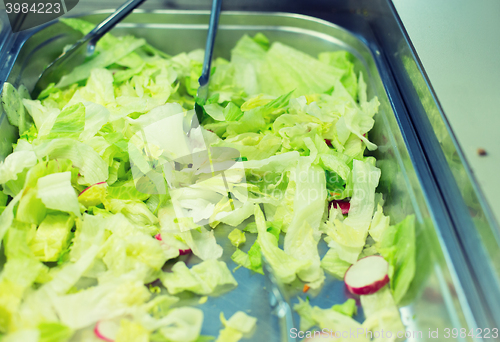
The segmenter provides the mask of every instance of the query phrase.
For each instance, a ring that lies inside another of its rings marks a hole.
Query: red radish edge
[[[104,182],[100,182],[92,185],[83,190],[79,195],[80,196],[88,190],[93,187],[97,185],[99,185],[106,184],[105,180]]]
[[[96,336],[98,338],[104,341],[109,342],[114,342],[114,340],[107,337],[101,334],[101,332],[99,330],[99,323],[101,322],[97,322],[94,328],[94,333]]]
[[[332,147],[332,143],[330,139],[324,139],[326,144],[328,145],[326,146]]]
[[[344,281],[349,292],[359,295],[367,295],[375,293],[383,287],[389,282],[388,271],[389,264],[387,262],[383,257],[372,255],[358,260],[355,264],[351,265],[345,274]]]
[[[334,200],[330,202],[330,209],[332,205],[335,208],[340,207],[341,210],[344,215],[349,213],[350,207],[350,202],[341,200]]]
[[[179,255],[186,255],[191,253],[193,251],[190,249],[179,249]],[[162,241],[162,238],[160,233],[159,233],[155,235],[154,238],[159,241]]]

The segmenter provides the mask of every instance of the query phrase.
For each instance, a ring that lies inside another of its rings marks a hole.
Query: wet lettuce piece
[[[380,241],[377,246],[378,251],[389,263],[389,276],[391,280],[391,287],[396,303],[400,302],[408,290],[415,275],[416,267],[416,249],[415,226],[415,215],[410,215],[399,223],[393,226],[389,226],[384,232]]]

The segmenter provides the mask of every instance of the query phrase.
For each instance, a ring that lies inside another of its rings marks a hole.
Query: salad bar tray
[[[287,13],[222,11],[213,57],[231,58],[231,49],[245,35],[263,34],[272,42],[280,42],[315,57],[321,52],[345,50],[354,56],[354,69],[356,74],[362,73],[366,82],[368,99],[376,96],[381,104],[368,139],[379,147],[367,154],[376,158],[376,165],[382,172],[377,192],[384,195],[384,214],[390,217],[391,226],[413,215],[415,218],[415,235],[412,242],[416,250],[414,276],[406,294],[399,304],[402,321],[410,335],[407,341],[436,341],[431,332],[439,330],[440,338],[446,329],[458,331],[462,329],[486,328],[490,321],[487,311],[480,304],[482,300],[460,245],[454,234],[454,230],[433,179],[410,119],[382,50],[378,47],[376,39],[359,35],[327,21],[304,15]],[[285,341],[278,319],[271,311],[264,277],[241,267],[232,273],[239,286],[220,297],[210,297],[206,303],[198,304],[198,298],[180,298],[183,303],[197,306],[204,312],[203,335],[216,336],[221,326],[219,316],[221,312],[228,318],[239,310],[257,318],[257,327],[251,341]],[[63,23],[57,23],[8,37],[4,34],[0,37],[2,46],[0,57],[1,68],[0,77],[17,88],[23,84],[31,91],[43,68],[58,56],[64,47],[81,37],[76,31],[68,30]],[[205,11],[187,11],[155,10],[134,12],[111,32],[116,36],[132,35],[144,39],[155,48],[169,55],[175,55],[204,47],[209,13]],[[299,303],[297,297],[309,300],[310,304],[322,308],[344,303],[350,296],[343,282],[327,274],[325,283],[319,290],[303,293],[302,283],[293,283],[283,288],[292,305]],[[222,259],[232,271],[238,266],[231,257],[235,250],[228,238],[233,227],[221,226],[214,230],[217,241],[223,248]],[[7,121],[6,114],[0,115],[0,160],[6,157],[16,139],[15,130]],[[108,15],[110,11],[98,11],[80,17],[96,24]],[[196,257],[180,256],[188,266],[200,262]],[[329,248],[322,239],[318,245],[321,259]],[[360,322],[364,321],[364,313],[360,309],[353,317]],[[300,317],[294,312],[294,319],[298,329]],[[480,340],[473,337],[457,338],[456,340]],[[246,243],[249,247],[253,242],[251,236]],[[0,271],[3,264],[1,252]]]

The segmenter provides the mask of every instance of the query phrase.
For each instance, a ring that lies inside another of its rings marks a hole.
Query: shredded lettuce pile
[[[20,137],[11,153],[0,165],[0,236],[6,261],[0,273],[0,333],[6,341],[99,341],[94,331],[100,321],[117,321],[116,341],[202,341],[203,311],[193,306],[179,306],[177,295],[186,291],[202,296],[215,296],[238,287],[235,278],[221,258],[223,249],[212,231],[222,225],[231,226],[232,261],[253,272],[262,273],[262,254],[270,264],[278,281],[288,284],[298,279],[314,290],[325,283],[325,271],[341,279],[350,265],[365,255],[380,254],[390,263],[391,288],[362,301],[369,328],[395,329],[400,322],[396,305],[406,293],[415,273],[414,218],[392,226],[382,210],[383,196],[375,192],[381,175],[374,158],[365,155],[365,151],[378,148],[368,139],[379,104],[376,96],[369,100],[363,75],[354,71],[354,57],[346,51],[323,52],[316,58],[278,42],[270,44],[265,35],[243,36],[232,50],[230,60],[215,59],[207,98],[199,126],[191,125],[204,52],[200,50],[169,56],[133,36],[117,37],[108,34],[99,41],[95,55],[32,100],[24,87],[3,86],[2,101],[10,122],[19,128]],[[352,317],[356,307],[352,301],[328,310],[300,303],[301,327],[361,327]],[[224,323],[217,341],[237,341],[253,331],[256,319],[239,312]],[[86,34],[94,25],[77,19],[64,19],[65,24]],[[191,267],[177,257],[191,252],[202,261]],[[321,258],[317,245],[322,238],[330,248]],[[349,214],[343,214],[338,203],[350,203]],[[232,151],[229,165],[218,151]],[[192,174],[179,169],[178,165],[189,165]]]

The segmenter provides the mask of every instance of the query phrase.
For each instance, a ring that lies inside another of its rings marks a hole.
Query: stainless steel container
[[[279,41],[313,55],[323,51],[348,50],[358,58],[356,68],[366,76],[370,97],[378,96],[381,106],[370,138],[380,147],[375,153],[382,176],[378,191],[386,194],[385,212],[390,215],[393,225],[412,213],[417,217],[417,274],[401,310],[403,321],[409,331],[417,333],[407,341],[437,341],[429,335],[429,331],[452,329],[494,328],[499,326],[500,290],[497,270],[498,234],[487,214],[488,210],[475,190],[471,180],[441,117],[409,44],[389,3],[378,1],[379,7],[360,1],[340,8],[348,14],[344,17],[334,11],[313,13],[346,26],[349,31],[328,21],[304,15],[270,12],[223,12],[214,55],[229,58],[230,49],[243,34],[263,33],[272,41]],[[0,78],[16,85],[23,84],[31,90],[45,65],[57,57],[64,46],[75,41],[79,35],[58,23],[12,35],[5,24],[0,37]],[[170,54],[203,48],[207,30],[208,11],[150,10],[135,12],[113,30],[114,35],[132,34],[144,38],[154,46]],[[202,334],[216,335],[220,327],[219,312],[223,311],[227,318],[239,309],[258,317],[258,330],[251,340],[258,341],[280,341],[278,322],[271,314],[264,288],[264,278],[241,268],[233,274],[240,286],[223,297],[211,299],[199,307],[206,313]],[[346,300],[343,282],[328,278],[320,294],[310,300],[312,304],[325,308]],[[15,132],[2,113],[0,120],[0,161],[8,153],[10,144],[15,141]],[[223,257],[231,270],[236,266],[230,259],[232,252],[227,236],[228,229],[216,228],[217,240],[226,247]],[[98,23],[109,11],[89,13],[83,18]],[[300,289],[290,285],[286,290],[292,295],[300,294]],[[482,339],[467,337],[455,339],[465,341]],[[462,188],[458,187],[456,179],[462,180]],[[327,247],[323,244],[320,248],[324,255]],[[364,315],[360,312],[355,318],[362,320]],[[320,6],[332,7],[319,0]],[[259,6],[266,8],[264,2],[258,1]],[[468,189],[467,196],[459,190]],[[5,12],[1,20],[6,23]]]

